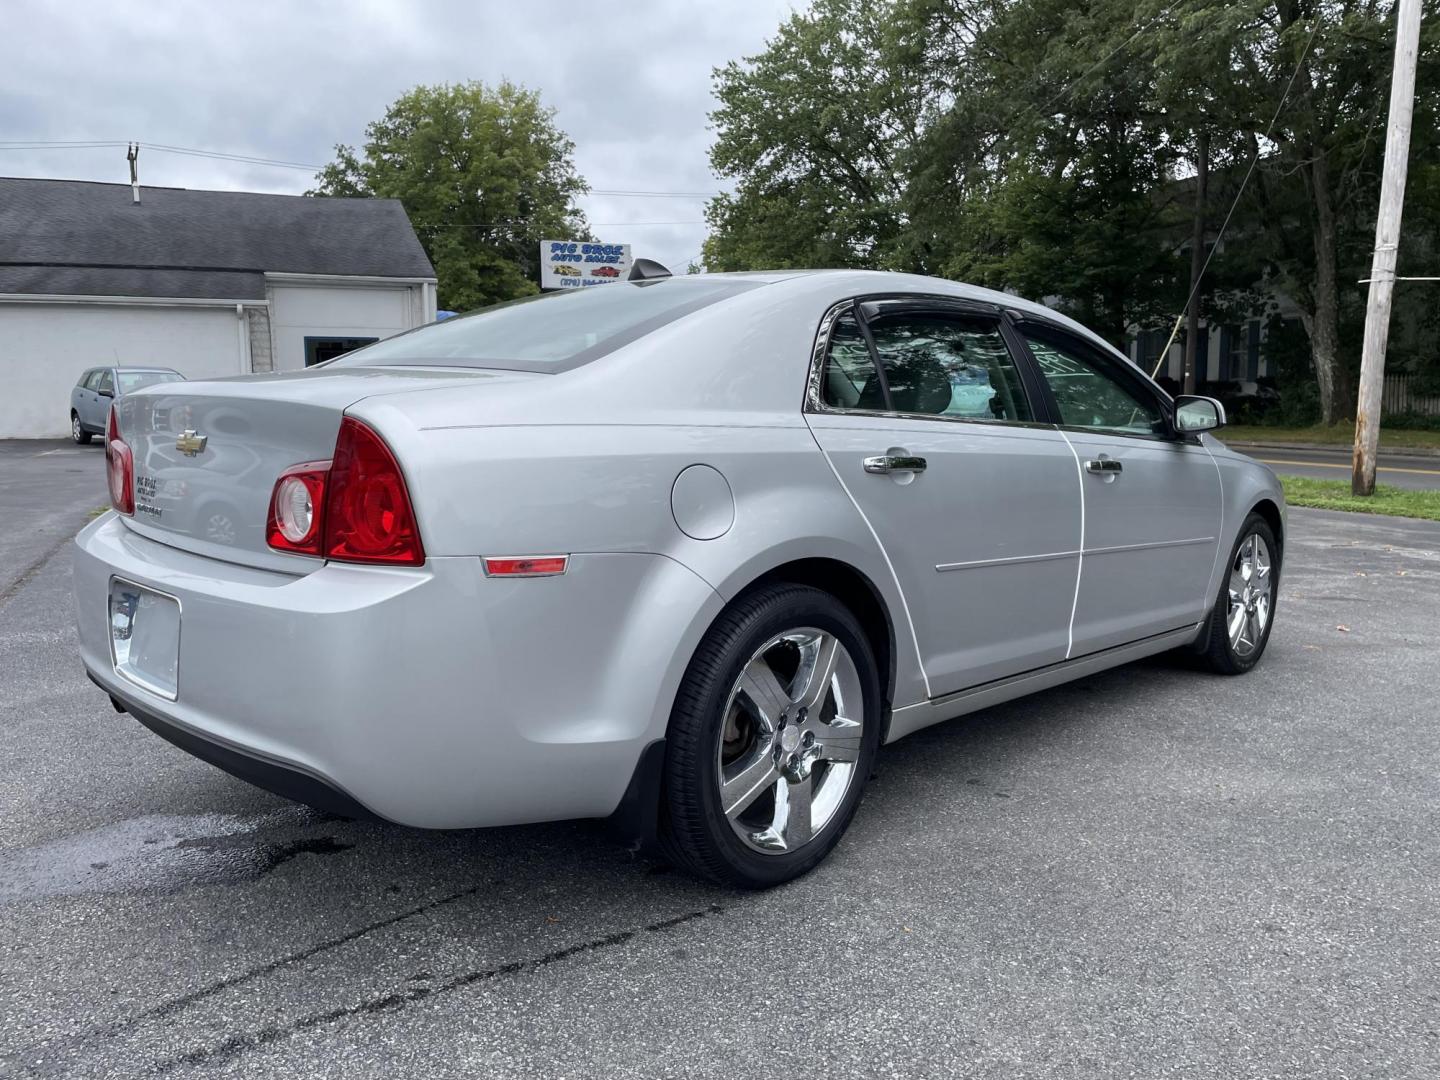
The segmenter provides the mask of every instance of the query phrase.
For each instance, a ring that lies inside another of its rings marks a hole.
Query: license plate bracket
[[[115,576],[110,582],[108,604],[110,647],[113,667],[118,676],[172,702],[178,698],[178,662],[181,616],[181,606],[178,598]]]

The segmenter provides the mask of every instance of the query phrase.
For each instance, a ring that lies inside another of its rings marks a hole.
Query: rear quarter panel
[[[782,304],[763,287],[649,336],[629,349],[509,394],[396,395],[359,402],[348,411],[385,432],[406,472],[428,554],[469,556],[612,552],[654,553],[675,560],[701,577],[727,602],[771,569],[798,558],[832,558],[853,567],[874,585],[892,616],[897,656],[894,700],[897,705],[924,698],[914,646],[898,590],[878,545],[831,470],[802,417],[802,403],[815,329],[834,292],[818,289]],[[716,539],[696,540],[682,532],[672,511],[671,493],[680,472],[695,464],[710,465],[725,477],[734,499],[734,524]],[[637,608],[623,617],[645,619]]]

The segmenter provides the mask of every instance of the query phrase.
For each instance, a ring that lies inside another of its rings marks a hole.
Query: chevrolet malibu
[[[605,816],[699,875],[745,887],[771,886],[810,870],[836,845],[854,815],[880,747],[930,724],[1170,649],[1217,673],[1242,674],[1259,662],[1271,630],[1285,534],[1284,498],[1273,474],[1214,439],[1225,413],[1213,399],[1168,396],[1098,336],[1042,306],[965,285],[915,276],[840,271],[653,277],[500,305],[379,342],[309,371],[152,386],[115,401],[105,433],[113,509],[78,535],[74,590],[84,666],[117,707],[193,754],[271,791],[343,813],[438,829]]]

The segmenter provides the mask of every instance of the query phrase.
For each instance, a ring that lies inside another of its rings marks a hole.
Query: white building
[[[67,434],[70,391],[83,370],[103,364],[171,367],[190,379],[301,368],[363,344],[435,320],[436,275],[397,200],[329,198],[144,187],[136,204],[130,186],[72,181],[0,178],[0,437],[59,437]]]

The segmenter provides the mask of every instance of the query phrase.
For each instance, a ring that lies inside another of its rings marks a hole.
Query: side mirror
[[[1177,432],[1182,435],[1189,435],[1221,428],[1227,423],[1224,407],[1217,399],[1199,396],[1180,396],[1175,399],[1174,425]]]
[[[97,394],[102,397],[113,398],[114,394],[113,389],[106,389],[102,388],[97,390]]]

